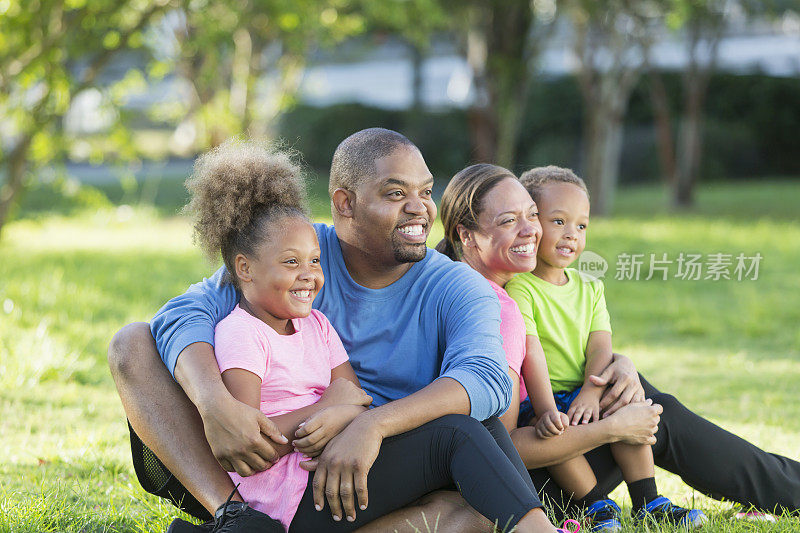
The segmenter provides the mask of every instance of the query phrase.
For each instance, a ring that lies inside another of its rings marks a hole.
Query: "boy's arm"
[[[568,424],[567,416],[558,411],[553,395],[545,355],[538,337],[533,335],[526,335],[526,355],[522,365],[523,378],[536,416],[535,431],[540,438],[548,438],[562,434]]]
[[[607,331],[592,331],[589,335],[585,355],[586,359],[585,378],[580,392],[571,405],[567,413],[572,425],[581,423],[585,424],[591,421],[600,419],[600,403],[605,387],[596,383],[592,376],[596,376],[608,367],[613,360],[613,356],[611,344],[611,333]]]
[[[522,374],[534,411],[538,415],[550,411],[557,410],[550,381],[545,355],[538,337],[531,335],[526,335],[526,356],[522,365]]]

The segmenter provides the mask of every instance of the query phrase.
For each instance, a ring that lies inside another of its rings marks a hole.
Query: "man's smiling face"
[[[436,215],[436,207],[432,198],[433,178],[419,151],[415,147],[400,146],[388,155],[375,160],[375,174],[373,178],[364,180],[357,188],[353,208],[354,229],[357,233],[363,248],[373,253],[376,259],[387,266],[420,261],[426,256],[426,240]]]

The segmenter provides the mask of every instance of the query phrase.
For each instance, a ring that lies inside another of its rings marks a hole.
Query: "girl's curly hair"
[[[185,183],[192,197],[183,210],[192,216],[194,223],[194,237],[209,258],[214,261],[221,255],[229,274],[228,280],[238,287],[233,261],[237,254],[253,255],[271,225],[286,216],[298,216],[307,219],[305,181],[300,168],[288,154],[257,142],[234,139],[230,140],[202,155],[195,162],[193,173]]]

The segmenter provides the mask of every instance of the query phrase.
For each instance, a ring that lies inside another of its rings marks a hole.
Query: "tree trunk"
[[[673,201],[674,206],[678,208],[688,208],[694,205],[694,191],[699,172],[702,152],[702,111],[704,96],[704,92],[699,83],[691,83],[685,89],[687,93],[684,114],[681,120],[680,131],[678,140],[679,144],[677,167],[677,177],[674,190]]]
[[[0,189],[0,236],[7,220],[12,206],[24,188],[24,180],[28,165],[28,155],[32,136],[26,135],[8,155],[4,163],[6,176],[6,182]]]
[[[485,17],[489,14],[483,9],[477,9],[470,15],[475,19],[470,28],[467,35],[466,55],[468,63],[472,70],[473,82],[474,102],[468,113],[469,126],[473,160],[477,162],[494,162],[496,153],[497,133],[497,127],[488,77],[488,68],[487,64],[488,54],[487,30]]]
[[[658,158],[663,181],[670,188],[675,187],[676,175],[675,149],[673,135],[672,121],[669,102],[663,80],[658,72],[650,71],[649,79],[650,99],[654,114]]]

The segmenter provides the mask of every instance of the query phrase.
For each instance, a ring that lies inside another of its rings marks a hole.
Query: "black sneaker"
[[[203,524],[197,525],[182,519],[176,517],[167,529],[167,533],[211,533],[213,530],[214,522],[207,522]]]
[[[229,496],[228,501],[216,510],[212,533],[286,533],[284,526],[278,521],[261,512],[254,509],[244,502],[236,501],[231,501]]]

